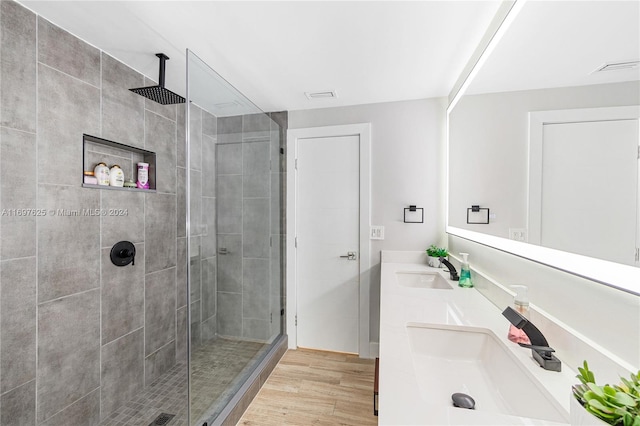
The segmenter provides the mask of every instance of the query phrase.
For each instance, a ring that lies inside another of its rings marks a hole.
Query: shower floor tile
[[[192,369],[191,392],[192,397],[191,416],[194,422],[204,415],[217,414],[225,403],[230,399],[240,383],[251,371],[255,363],[251,361],[268,348],[268,344],[219,338],[196,347],[192,351]],[[187,426],[187,387],[186,364],[180,363],[148,386],[145,390],[102,421],[100,426],[148,426],[160,413],[175,414],[174,418],[166,426]]]

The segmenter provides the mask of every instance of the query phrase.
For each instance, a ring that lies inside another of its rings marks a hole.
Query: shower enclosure
[[[187,188],[184,211],[187,240],[184,255],[188,261],[188,315],[182,320],[189,324],[189,408],[191,425],[211,424],[226,409],[258,365],[283,337],[283,262],[284,236],[282,194],[286,113],[264,113],[189,50],[187,56],[187,90],[185,171],[179,178],[178,186]]]

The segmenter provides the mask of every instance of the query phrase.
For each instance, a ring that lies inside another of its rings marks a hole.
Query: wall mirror
[[[459,92],[454,97],[448,111],[448,189],[447,232],[503,250],[633,293],[640,294],[640,183],[639,179],[640,55],[640,1],[524,1],[518,0]],[[474,206],[490,209],[489,223],[468,223],[468,212]]]

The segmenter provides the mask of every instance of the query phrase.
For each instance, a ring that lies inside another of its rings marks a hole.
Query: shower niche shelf
[[[137,162],[144,162],[149,164],[149,189],[130,188],[122,187],[115,187],[84,183],[84,173],[82,176],[82,187],[89,188],[137,192],[156,192],[156,153],[142,149],[86,134],[83,134],[83,171],[92,171],[98,163],[103,162],[110,168],[115,164],[119,165],[123,171],[125,180],[137,181]]]

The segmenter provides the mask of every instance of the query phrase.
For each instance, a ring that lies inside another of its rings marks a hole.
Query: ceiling
[[[501,1],[292,1],[43,1],[19,0],[22,4],[61,27],[155,80],[158,73],[158,60],[154,54],[160,52],[168,54],[166,87],[184,96],[186,49],[190,49],[264,111],[308,109],[447,96],[500,5]],[[309,100],[304,92],[336,90],[338,98]]]

